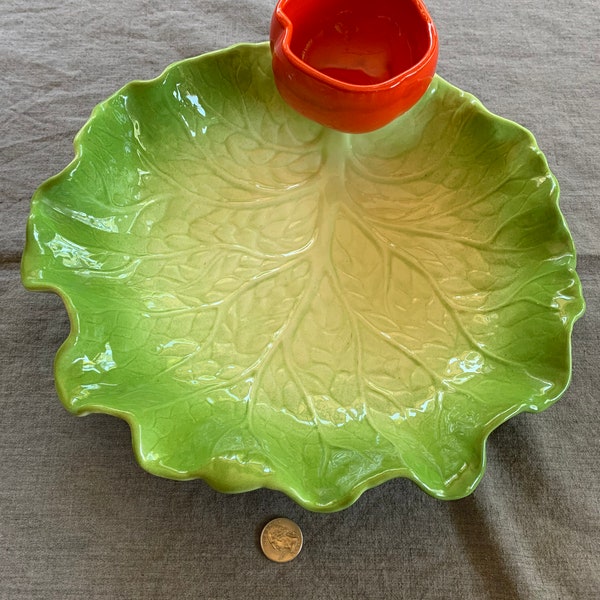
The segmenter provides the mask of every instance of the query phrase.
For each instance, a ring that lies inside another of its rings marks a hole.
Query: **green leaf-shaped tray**
[[[570,335],[584,308],[572,241],[558,206],[558,186],[530,132],[490,113],[474,98],[437,77],[416,107],[383,129],[360,136],[330,131],[298,115],[280,99],[271,76],[269,44],[239,46],[173,64],[156,80],[130,83],[96,108],[75,141],[76,159],[61,173],[44,183],[33,198],[21,275],[27,288],[56,291],[63,298],[71,319],[71,333],[56,357],[56,382],[62,403],[74,414],[101,412],[121,417],[130,423],[137,460],[149,472],[175,479],[202,478],[220,491],[239,492],[264,487],[281,490],[310,510],[331,511],[349,506],[363,491],[393,477],[408,477],[437,498],[459,498],[473,491],[484,471],[486,438],[495,427],[521,411],[541,411],[560,397],[570,380]]]

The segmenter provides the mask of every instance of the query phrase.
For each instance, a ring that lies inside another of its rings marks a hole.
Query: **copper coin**
[[[282,563],[290,561],[296,557],[301,550],[303,543],[303,537],[300,528],[292,521],[286,518],[276,518],[265,525],[262,531],[260,540],[262,550],[266,557],[275,562]]]

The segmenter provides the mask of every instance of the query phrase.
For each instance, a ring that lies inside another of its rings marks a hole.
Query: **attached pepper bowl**
[[[438,37],[434,24],[422,0],[279,0],[273,15],[270,34],[273,72],[277,88],[286,102],[303,115],[328,127],[349,133],[362,133],[380,128],[408,110],[424,95],[435,73],[438,55]]]

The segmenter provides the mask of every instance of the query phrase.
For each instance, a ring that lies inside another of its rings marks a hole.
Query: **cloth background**
[[[600,6],[597,0],[494,0],[428,0],[442,40],[438,72],[452,83],[478,96],[490,110],[523,124],[534,133],[561,185],[561,205],[575,239],[588,309],[573,331],[573,383],[559,403],[540,415],[520,415],[497,430],[488,441],[488,472],[472,497],[450,503],[432,499],[407,480],[394,480],[364,494],[349,510],[327,515],[309,513],[280,493],[264,490],[233,496],[219,494],[200,481],[178,483],[151,476],[135,465],[127,424],[108,416],[71,417],[61,406],[54,391],[52,357],[69,332],[68,318],[58,296],[25,292],[19,281],[19,265],[30,198],[38,184],[62,169],[73,157],[71,141],[96,104],[130,80],[156,77],[170,62],[245,41],[265,41],[275,0],[103,0],[1,0],[0,11],[0,387],[0,598],[12,600],[242,598],[396,598],[591,599],[600,597],[600,487],[599,476],[600,304],[599,179],[600,161]],[[273,516],[288,516],[303,528],[306,547],[295,561],[281,567],[264,559],[257,544],[260,527]]]

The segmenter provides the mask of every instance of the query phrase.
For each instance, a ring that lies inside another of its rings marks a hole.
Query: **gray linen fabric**
[[[0,289],[2,312],[0,325],[0,598],[8,600],[243,598],[396,598],[591,599],[600,597],[600,491],[598,398],[600,394],[600,244],[598,240],[600,167],[600,12],[597,0],[497,0],[492,3],[463,0],[429,0],[428,5],[439,28],[441,43],[439,74],[478,97],[492,110],[531,128],[562,186],[561,204],[576,241],[588,309],[574,329],[572,386],[559,403],[540,415],[521,415],[494,432],[488,444],[488,473],[472,497],[456,502],[437,502],[403,479],[389,482],[365,494],[354,506],[337,514],[321,515],[307,512],[279,493],[263,490],[236,496],[220,495],[200,481],[177,483],[147,475],[134,462],[127,425],[106,415],[77,419],[64,412],[53,389],[52,358],[68,332],[68,318],[57,296],[25,292],[19,282],[19,264],[30,197],[40,182],[62,169],[72,158],[71,140],[96,104],[131,79],[155,77],[172,61],[244,41],[266,40],[274,0],[162,0],[102,0],[1,0],[0,7]],[[282,567],[266,561],[256,546],[260,526],[275,515],[295,519],[305,532],[305,549],[295,561]]]

